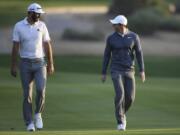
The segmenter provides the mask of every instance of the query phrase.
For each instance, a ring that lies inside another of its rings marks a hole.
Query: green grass
[[[152,129],[136,130],[131,130],[123,132],[121,132],[113,130],[93,130],[89,131],[91,130],[79,131],[43,131],[34,133],[33,134],[35,135],[179,135],[180,131],[180,129],[176,128],[178,129]],[[2,132],[3,135],[24,135],[31,134],[33,133],[23,132]]]
[[[26,15],[27,8],[31,3],[36,2],[40,4],[45,9],[48,7],[58,7],[60,8],[66,6],[93,6],[104,5],[108,5],[110,1],[108,0],[38,0],[34,1],[30,0],[0,0],[0,17],[3,18],[0,22],[0,27],[7,26],[5,27],[13,25],[18,21],[21,19],[23,19]]]
[[[56,71],[64,72],[81,73],[100,74],[101,72],[102,56],[59,56],[55,56],[55,65]],[[147,77],[172,77],[179,78],[180,76],[180,72],[177,71],[180,69],[180,57],[164,57],[150,56],[146,56],[145,59],[145,63],[146,73]],[[10,56],[6,55],[1,55],[1,67],[6,68],[10,63]],[[135,73],[138,75],[138,72]],[[138,70],[138,68],[135,69]]]
[[[179,96],[180,94],[179,88],[180,76],[173,71],[172,70],[173,76],[168,76],[167,72],[173,69],[174,66],[169,66],[169,62],[177,67],[179,67],[174,57],[165,58],[165,57],[160,58],[146,57],[146,63],[149,68],[151,67],[153,71],[149,70],[147,71],[153,75],[148,75],[146,83],[142,84],[139,78],[136,79],[137,83],[136,99],[134,104],[127,115],[128,125],[128,130],[122,133],[115,130],[116,126],[114,115],[114,107],[113,102],[114,92],[110,76],[105,84],[102,84],[100,80],[100,76],[99,72],[101,67],[101,58],[99,57],[86,56],[82,57],[78,56],[55,56],[56,68],[56,74],[48,79],[46,98],[46,108],[43,116],[45,129],[42,131],[34,133],[36,135],[46,135],[48,134],[57,135],[116,135],[120,134],[127,135],[176,135],[180,134],[180,110],[179,106],[180,100]],[[1,55],[0,80],[0,135],[26,135],[24,124],[22,118],[21,105],[22,107],[22,92],[19,78],[12,78],[9,74],[9,57],[5,55]],[[162,68],[156,72],[157,67],[165,67],[167,68]],[[158,72],[162,72],[157,75]],[[164,72],[167,75],[163,75]]]

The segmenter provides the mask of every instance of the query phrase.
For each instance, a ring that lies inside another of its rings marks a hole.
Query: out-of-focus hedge
[[[132,28],[134,32],[135,31],[141,34],[152,34],[159,28],[159,24],[160,26],[162,19],[161,21],[162,16],[165,16],[156,8],[150,8],[146,9],[143,9],[138,11],[131,16],[129,18],[129,26],[131,30]]]
[[[77,30],[68,28],[66,29],[65,29],[62,35],[62,39],[65,40],[70,40],[79,41],[77,40],[86,41],[100,41],[104,39],[104,34],[100,31],[96,30],[88,31],[84,32],[80,30]]]
[[[138,11],[132,15],[128,17],[129,21],[129,28],[138,33],[144,35],[148,35],[152,34],[157,31],[160,30],[171,31],[180,32],[180,17],[179,17],[176,15],[171,15],[163,12],[163,11],[156,7],[153,7],[144,9]]]

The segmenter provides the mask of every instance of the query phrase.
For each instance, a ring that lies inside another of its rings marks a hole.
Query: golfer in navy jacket
[[[111,60],[111,63],[110,68],[112,80],[114,85],[115,93],[115,114],[117,122],[117,129],[120,130],[126,130],[126,113],[135,99],[135,79],[134,75],[135,73],[134,69],[135,63],[135,57],[137,60],[137,64],[138,62],[140,76],[143,82],[145,81],[144,62],[143,57],[143,53],[141,47],[139,36],[135,33],[127,29],[127,19],[124,15],[119,15],[112,20],[110,20],[114,28],[115,32],[108,37],[106,43],[106,47],[104,53],[103,63],[102,70],[102,79],[103,83],[106,79],[106,74],[108,65]]]

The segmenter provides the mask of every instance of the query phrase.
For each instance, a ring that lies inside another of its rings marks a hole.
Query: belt
[[[36,63],[44,61],[44,58],[32,58],[34,59],[26,58],[21,58],[21,60],[27,62]]]

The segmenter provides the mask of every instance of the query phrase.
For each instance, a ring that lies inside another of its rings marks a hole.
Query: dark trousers
[[[119,124],[123,123],[125,119],[125,115],[128,110],[132,104],[135,98],[135,80],[134,73],[133,71],[129,71],[127,72],[112,72],[111,75],[114,87],[115,93],[114,104],[115,102],[115,114],[118,125]]]
[[[24,120],[26,125],[30,124],[33,120],[32,113],[33,115],[32,104],[33,87],[33,83],[37,84],[36,85],[36,99],[35,103],[36,103],[35,113],[40,113],[43,111],[45,99],[45,95],[46,79],[47,79],[46,74],[46,65],[44,59],[21,59],[20,64],[20,75],[22,84],[23,92],[23,97],[24,95],[23,102],[23,112]]]

